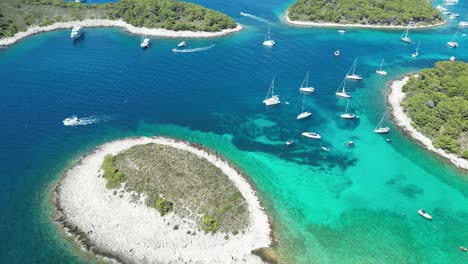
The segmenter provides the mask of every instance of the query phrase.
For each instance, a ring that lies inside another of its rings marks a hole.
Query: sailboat
[[[141,37],[141,42],[140,44],[141,48],[148,48],[150,45],[150,39],[146,37],[148,36],[145,35]]]
[[[338,97],[349,98],[347,99],[351,98],[351,95],[345,91],[346,79],[345,77],[344,79],[340,85],[337,91],[336,90],[336,94]],[[342,88],[341,92],[340,90],[339,92],[341,86]]]
[[[276,105],[281,103],[279,96],[274,94],[274,83],[275,79],[274,77],[272,81],[266,97],[264,101],[263,99],[263,103],[267,106],[271,106]]]
[[[390,132],[390,128],[388,127],[382,127],[382,125],[385,115],[385,113],[384,113],[378,124],[374,130],[375,133],[382,134],[388,133]]]
[[[455,48],[459,47],[459,45],[455,40],[458,32],[458,28],[457,30],[449,42],[447,42],[447,45],[451,47],[451,48]]]
[[[303,97],[301,111],[301,112],[297,117],[298,120],[303,119],[310,117],[312,113],[307,111],[304,111],[305,94],[304,92]]]
[[[355,74],[355,70],[357,62],[357,58],[356,58],[351,68],[346,76],[347,79],[356,80],[361,80],[363,79],[362,76]]]
[[[267,33],[265,37],[265,39],[263,43],[264,46],[272,47],[276,44],[274,40],[271,39],[270,26],[271,25],[269,25]]]
[[[309,72],[307,72],[306,76],[302,83],[300,88],[298,89],[302,92],[310,93],[314,92],[314,87],[310,87],[308,86]]]
[[[353,113],[348,113],[349,99],[348,99],[345,111],[345,113],[341,114],[340,117],[344,119],[352,119],[359,118],[359,116],[357,116]]]
[[[382,59],[379,69],[376,70],[376,73],[380,75],[385,76],[387,75],[387,72],[383,70],[382,69],[384,61],[384,59]]]
[[[401,36],[401,40],[406,43],[410,43],[412,42],[411,38],[408,37],[408,33],[410,28],[411,22],[412,24],[412,19],[410,19],[410,21],[407,27]]]
[[[420,42],[418,40],[418,43],[416,49],[414,53],[412,53],[412,57],[415,58],[419,55],[419,46]]]
[[[187,46],[185,45],[187,45],[185,41],[184,42],[183,40],[179,42],[177,46],[177,48],[182,48]]]

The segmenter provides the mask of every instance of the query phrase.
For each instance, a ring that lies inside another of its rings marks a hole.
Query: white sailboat
[[[321,139],[321,137],[318,133],[312,132],[304,132],[303,131],[302,136],[314,139]]]
[[[302,83],[300,88],[298,89],[302,92],[310,93],[314,92],[314,87],[310,86],[309,88],[308,84],[309,76],[309,72],[307,72],[306,76]]]
[[[416,49],[414,53],[412,53],[412,57],[415,58],[419,55],[419,46],[420,42],[418,40],[418,43]]]
[[[297,117],[298,120],[303,119],[310,117],[312,113],[307,111],[304,111],[305,94],[304,92],[303,97],[301,111],[301,112]]]
[[[345,89],[346,83],[346,78],[344,78],[344,79],[338,88],[337,92],[336,90],[336,94],[338,97],[349,98],[347,99],[351,98],[351,96],[348,92],[347,93]],[[341,90],[340,92],[340,88],[342,88]]]
[[[374,130],[375,133],[382,134],[388,133],[390,132],[390,128],[388,127],[382,127],[382,125],[385,115],[385,113],[384,113],[378,124]]]
[[[383,70],[382,69],[384,61],[384,59],[382,59],[379,69],[376,70],[376,73],[380,75],[385,76],[387,75],[387,72]]]
[[[184,42],[183,40],[179,42],[177,46],[177,48],[182,48],[187,46],[185,45],[187,45],[185,41]]]
[[[346,76],[347,79],[356,80],[361,80],[363,79],[361,75],[355,74],[355,70],[357,62],[357,58],[356,58],[351,68]]]
[[[268,30],[265,37],[263,44],[265,46],[272,47],[276,44],[274,40],[271,39],[270,26],[269,24]]]
[[[143,36],[142,34],[141,38],[141,42],[140,44],[141,48],[148,48],[150,45],[150,39],[145,35]]]
[[[451,48],[455,48],[459,47],[459,44],[455,41],[457,36],[458,30],[457,28],[457,30],[448,43],[447,41],[447,45],[451,47]]]
[[[340,117],[344,119],[352,119],[359,118],[359,116],[357,116],[353,113],[348,113],[349,100],[348,99],[345,111],[346,112],[340,115]]]
[[[411,22],[412,24],[412,19],[410,19],[410,21],[407,27],[401,36],[401,40],[406,43],[410,43],[412,42],[411,38],[408,37],[408,33],[410,28]]]
[[[271,106],[276,105],[281,103],[279,96],[274,94],[274,82],[275,80],[274,77],[272,81],[266,97],[264,101],[263,99],[263,103],[267,106]]]

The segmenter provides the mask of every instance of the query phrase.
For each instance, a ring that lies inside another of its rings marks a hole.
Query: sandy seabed
[[[247,180],[225,160],[219,156],[187,142],[161,137],[140,137],[114,141],[100,146],[92,153],[84,157],[72,168],[65,172],[55,188],[55,203],[60,214],[57,219],[67,231],[79,237],[83,245],[95,253],[126,263],[263,263],[260,258],[252,254],[252,250],[269,247],[272,241],[270,235],[271,230],[268,218],[263,209],[255,192]],[[229,239],[224,239],[225,234],[205,234],[196,230],[196,235],[188,235],[187,231],[193,231],[194,222],[180,218],[172,213],[162,218],[156,210],[145,205],[144,198],[135,201],[129,192],[110,190],[105,187],[106,181],[102,176],[101,165],[106,154],[116,154],[134,146],[148,143],[161,144],[187,151],[209,161],[222,170],[238,189],[247,202],[250,220],[248,228],[236,235],[231,234]],[[175,225],[179,226],[179,230],[174,230]]]

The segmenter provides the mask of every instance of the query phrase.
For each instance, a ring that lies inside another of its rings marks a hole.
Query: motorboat
[[[325,147],[321,147],[322,149],[323,150],[327,152],[331,151],[330,150],[329,148]]]
[[[140,45],[142,49],[143,48],[144,49],[149,47],[150,45],[150,40],[146,35],[141,37],[141,41]]]
[[[340,57],[340,50],[337,50],[334,52],[334,56],[338,57],[339,55]]]
[[[429,220],[432,220],[432,216],[428,214],[425,210],[421,209],[417,211],[419,215],[420,215],[425,218]]]
[[[185,41],[180,41],[177,46],[177,48],[182,48],[187,46],[185,45],[187,45]]]
[[[354,147],[355,143],[352,141],[348,141],[345,145],[348,147]]]
[[[294,145],[294,141],[290,140],[288,140],[288,142],[287,140],[285,144],[288,146],[292,145],[293,143]]]
[[[71,32],[70,37],[72,39],[76,39],[80,38],[83,34],[83,28],[81,27],[73,27]]]
[[[321,139],[321,137],[318,133],[312,132],[304,132],[303,131],[302,136],[314,139]]]
[[[80,124],[80,120],[77,116],[73,115],[72,117],[67,118],[62,121],[65,126],[76,126]]]

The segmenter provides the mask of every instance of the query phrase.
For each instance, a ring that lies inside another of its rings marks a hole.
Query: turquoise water
[[[416,45],[406,45],[399,40],[401,32],[352,29],[342,36],[333,29],[293,28],[280,23],[279,18],[289,1],[256,1],[255,5],[246,0],[231,2],[202,0],[197,2],[230,15],[246,26],[244,31],[223,38],[188,40],[191,49],[216,45],[207,51],[173,54],[177,39],[153,38],[153,47],[144,51],[139,48],[139,36],[130,35],[118,29],[87,29],[83,39],[72,44],[67,31],[56,31],[33,36],[0,53],[0,123],[0,177],[0,263],[87,263],[95,260],[81,251],[50,222],[54,215],[48,202],[50,187],[65,169],[100,143],[127,136],[160,134],[195,141],[216,149],[232,160],[250,176],[276,226],[280,241],[277,251],[291,263],[466,263],[468,255],[458,250],[459,245],[468,245],[468,177],[411,141],[386,119],[385,124],[392,128],[390,144],[372,131],[386,108],[384,97],[387,82],[404,73],[416,71],[453,56],[468,61],[468,37],[459,36],[460,49],[450,49],[445,44],[455,31],[458,20],[443,27],[409,33],[415,41],[421,40],[420,56],[415,60],[410,57]],[[361,117],[359,121],[347,122],[339,118],[347,103],[333,95],[356,56],[358,60],[357,72],[364,76],[364,81],[348,84],[353,96],[349,108]],[[296,121],[302,98],[297,90],[307,70],[317,91],[306,99],[306,108],[314,114],[309,120]],[[273,50],[261,46],[267,28],[267,24],[239,15],[240,10],[272,21],[272,36],[278,44]],[[276,90],[285,104],[267,109],[261,104],[273,75],[277,81]],[[74,114],[96,122],[85,126],[65,127],[60,121]],[[320,142],[301,138],[302,131],[316,131],[324,137]],[[386,59],[384,67],[389,73],[388,77],[376,76],[375,71],[382,57]],[[468,1],[462,0],[453,9],[463,17],[468,13]],[[427,222],[415,212],[422,207],[435,218]],[[297,141],[293,147],[287,147],[283,144],[288,138]],[[351,150],[343,145],[350,139],[357,143]],[[333,51],[340,48],[343,56],[334,58]],[[328,146],[331,152],[323,152],[321,146]]]

